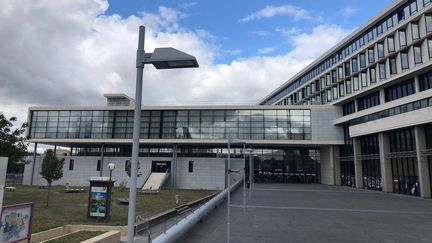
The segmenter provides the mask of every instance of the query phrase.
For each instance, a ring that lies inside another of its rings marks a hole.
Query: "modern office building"
[[[182,188],[203,188],[222,189],[226,183],[225,176],[228,139],[236,139],[253,148],[255,181],[289,183],[318,183],[347,186],[426,197],[431,197],[432,148],[432,5],[429,0],[398,0],[263,99],[256,106],[147,107],[143,107],[142,117],[140,162],[143,172],[141,184],[151,171],[170,169],[170,186]],[[105,174],[104,168],[107,162],[115,162],[122,168],[130,158],[132,140],[133,100],[123,95],[107,95],[107,107],[33,107],[29,109],[30,142],[71,147],[71,156],[66,156],[65,177],[58,183],[86,184],[89,176]],[[25,167],[25,183],[41,183],[39,174],[40,158],[35,158],[35,162]],[[243,145],[237,144],[232,153],[235,168],[249,167],[244,163]],[[128,178],[122,169],[114,171],[119,181]]]

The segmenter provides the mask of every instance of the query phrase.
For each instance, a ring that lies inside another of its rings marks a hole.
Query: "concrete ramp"
[[[152,172],[146,181],[143,187],[142,188],[143,191],[147,191],[152,192],[150,191],[158,192],[166,180],[168,178],[169,174],[168,172]]]

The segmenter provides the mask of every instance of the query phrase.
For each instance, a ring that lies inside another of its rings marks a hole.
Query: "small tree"
[[[49,202],[51,186],[52,182],[58,180],[63,177],[63,172],[64,158],[60,159],[58,159],[55,155],[54,150],[50,149],[46,151],[43,161],[41,174],[43,178],[47,181],[48,185],[48,191],[47,204],[45,205],[49,206]]]

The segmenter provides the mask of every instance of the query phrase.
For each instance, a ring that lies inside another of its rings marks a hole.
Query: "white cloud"
[[[346,7],[342,10],[340,12],[341,15],[345,17],[349,17],[353,15],[353,14],[358,10],[349,6]]]
[[[276,28],[276,31],[282,34],[282,36],[287,37],[293,37],[291,36],[296,35],[301,32],[300,31],[300,30],[296,28],[292,27],[293,28],[285,28],[280,27]]]
[[[290,5],[285,5],[277,6],[269,5],[239,20],[239,22],[247,22],[264,18],[270,18],[274,17],[278,15],[284,15],[292,17],[295,20],[321,20],[321,17],[317,16],[315,16],[310,12],[302,8]]]
[[[266,48],[262,48],[257,50],[258,54],[262,55],[263,54],[267,54],[275,51],[276,49],[276,47],[264,47]]]
[[[130,16],[124,19],[118,15],[105,15],[108,4],[104,1],[95,2],[82,0],[44,1],[7,0],[3,2],[0,11],[0,34],[2,42],[0,46],[0,110],[8,116],[16,115],[21,120],[26,119],[28,106],[51,105],[104,105],[105,101],[102,94],[106,92],[125,93],[134,98],[135,76],[135,61],[138,26],[142,24],[146,25],[146,51],[151,52],[156,47],[172,46],[196,56],[201,67],[197,69],[171,70],[157,70],[149,65],[144,69],[143,105],[228,104],[254,104],[279,85],[300,70],[342,38],[348,31],[336,25],[319,25],[310,33],[294,34],[291,39],[295,49],[283,55],[245,58],[240,58],[228,64],[214,64],[214,58],[222,49],[209,42],[210,34],[202,30],[188,30],[180,25],[179,20],[185,16],[177,10],[161,7],[157,13],[144,13],[140,16]]]
[[[271,34],[269,31],[257,30],[253,30],[248,33],[250,33],[254,35],[261,36],[265,36],[263,37],[268,36]]]

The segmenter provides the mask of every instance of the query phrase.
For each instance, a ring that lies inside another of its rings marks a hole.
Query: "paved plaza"
[[[243,210],[243,188],[241,187],[232,195],[231,222],[231,242],[236,243],[244,242],[246,243],[317,242],[432,242],[432,200],[411,197],[393,194],[355,189],[337,186],[285,184],[256,184],[250,199],[246,192],[246,208]],[[226,242],[226,202],[216,209],[182,239],[182,243],[221,243]]]

